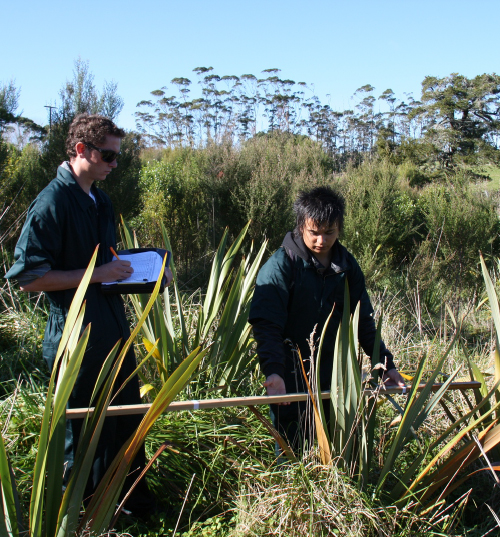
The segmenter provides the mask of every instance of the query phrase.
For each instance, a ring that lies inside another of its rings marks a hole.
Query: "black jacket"
[[[333,308],[333,313],[325,337],[322,354],[320,376],[322,389],[330,388],[335,340],[344,309],[345,280],[349,285],[351,314],[353,314],[359,301],[360,307],[358,339],[366,354],[372,356],[376,330],[372,308],[366,289],[364,276],[356,260],[337,240],[334,245],[331,264],[326,269],[312,256],[298,233],[287,233],[281,248],[266,262],[259,272],[249,317],[249,321],[253,326],[261,368],[266,377],[274,373],[284,378],[288,392],[302,391],[304,387],[301,381],[302,373],[297,371],[290,344],[284,342],[288,340],[298,346],[303,360],[310,357],[310,349],[307,341],[315,328],[316,349],[325,323]],[[388,369],[395,368],[392,356],[382,341],[380,349],[380,361],[386,363]],[[309,362],[305,361],[306,370]]]

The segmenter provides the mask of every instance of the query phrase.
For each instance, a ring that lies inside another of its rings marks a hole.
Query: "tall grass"
[[[119,369],[128,350],[146,317],[159,291],[160,281],[158,281],[142,316],[130,337],[120,351],[118,341],[104,362],[96,383],[91,403],[95,406],[94,412],[84,420],[81,439],[67,486],[63,492],[65,424],[65,410],[83,359],[91,326],[82,327],[85,308],[84,297],[93,270],[97,252],[97,248],[77,290],[69,311],[55,360],[55,365],[49,382],[39,435],[35,443],[37,452],[33,471],[31,496],[28,519],[28,529],[30,537],[53,536],[63,537],[84,531],[96,535],[107,529],[112,521],[116,503],[133,460],[149,431],[157,418],[184,386],[206,352],[198,347],[172,373],[141,422],[137,430],[121,449],[95,491],[84,515],[80,518],[80,510],[97,443],[103,427],[106,410],[110,403]],[[17,499],[17,489],[6,451],[3,434],[0,438],[0,483],[3,502],[0,520],[0,534],[15,537],[24,533],[22,508]],[[5,423],[8,428],[10,412]]]
[[[39,383],[44,383],[49,375],[45,364],[41,357],[42,339],[48,313],[42,296],[30,297],[26,294],[21,292],[9,282],[5,281],[0,289],[0,391],[0,395],[6,395],[12,392],[16,380],[21,377],[28,378]]]
[[[341,451],[331,450],[331,462],[321,460],[321,452],[314,452],[306,459],[276,467],[273,439],[250,411],[245,409],[169,414],[159,417],[156,424],[148,428],[147,450],[152,455],[164,444],[164,451],[153,464],[150,483],[160,496],[168,496],[176,514],[171,518],[161,517],[147,527],[137,524],[128,530],[134,535],[171,535],[181,512],[179,535],[191,528],[191,535],[206,535],[209,530],[219,535],[296,535],[300,532],[315,535],[336,531],[341,535],[374,534],[390,535],[459,534],[462,519],[486,528],[493,523],[490,515],[475,520],[472,505],[477,497],[495,508],[494,488],[484,489],[491,471],[484,469],[461,484],[461,479],[487,465],[472,436],[475,426],[479,440],[487,448],[497,443],[495,426],[488,432],[486,424],[495,418],[496,395],[488,376],[488,346],[473,348],[457,336],[451,347],[453,322],[466,326],[466,322],[445,308],[447,329],[443,330],[444,316],[440,319],[417,310],[409,295],[383,300],[393,308],[385,313],[384,339],[389,340],[402,369],[416,378],[432,381],[432,371],[443,373],[438,378],[452,378],[453,371],[459,369],[458,376],[469,375],[469,362],[475,376],[474,361],[488,383],[479,400],[469,397],[473,411],[459,394],[424,397],[412,392],[409,398],[394,397],[401,414],[391,404],[376,400],[376,413],[365,406],[353,404],[353,409],[365,411],[376,420],[367,447],[357,441],[347,450],[354,429],[359,436],[369,422],[355,419],[344,428],[347,441],[336,443]],[[253,263],[246,258],[238,264],[237,249],[239,238],[232,248],[229,240],[222,245],[214,261],[211,293],[192,300],[177,287],[169,295],[171,343],[156,345],[155,330],[164,338],[159,320],[168,319],[165,302],[159,302],[160,309],[144,317],[144,323],[152,333],[143,378],[156,379],[148,397],[159,392],[170,378],[177,362],[170,353],[176,348],[180,358],[188,354],[196,340],[213,346],[230,296],[245,296],[241,289],[250,288]],[[21,503],[26,502],[31,482],[29,476],[18,477],[23,472],[29,473],[36,443],[37,421],[43,410],[44,397],[37,395],[38,385],[25,382],[16,393],[2,403],[2,423],[11,422],[4,437],[20,490]],[[207,352],[202,360],[202,371],[180,397],[209,397],[220,392],[211,388],[233,385],[222,373],[225,368],[214,367]],[[355,328],[348,318],[340,332],[339,353],[351,353],[352,370],[358,357],[353,338]],[[238,385],[242,394],[263,393],[255,363],[249,362],[245,367],[244,381]],[[444,464],[447,460],[459,465],[468,453],[473,464],[457,475],[455,490],[440,488],[439,480],[457,468]],[[488,283],[490,302],[483,302],[474,322],[488,332],[489,306],[495,304],[493,283]],[[457,423],[450,425],[441,401],[445,403]],[[214,317],[204,337],[200,322]],[[219,271],[234,254],[233,270]],[[463,487],[471,483],[476,487],[463,497]],[[354,464],[346,463],[347,451],[351,453]],[[241,290],[230,294],[236,280]],[[402,325],[401,311],[410,311]],[[476,483],[484,488],[479,494]]]
[[[236,507],[238,514],[236,526],[231,535],[240,537],[257,535],[297,537],[307,535],[321,536],[340,535],[353,536],[388,535],[387,527],[390,523],[376,507],[363,495],[344,473],[335,468],[317,464],[312,456],[301,461],[263,473],[256,479],[243,485],[236,498]]]

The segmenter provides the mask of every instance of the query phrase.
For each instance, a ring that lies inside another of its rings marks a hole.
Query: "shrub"
[[[474,289],[481,281],[481,273],[478,260],[478,254],[481,250],[485,256],[490,257],[498,251],[500,226],[494,203],[482,193],[473,190],[465,176],[460,174],[444,185],[430,185],[425,188],[419,201],[419,205],[425,217],[425,238],[418,248],[418,254],[413,270],[416,279],[428,284],[435,279],[440,280],[447,290],[459,294],[463,291]]]
[[[157,246],[162,243],[160,222],[163,222],[171,239],[173,252],[177,259],[177,264],[187,273],[192,267],[195,261],[207,253],[209,213],[206,209],[207,202],[205,194],[201,187],[200,174],[195,159],[182,160],[178,159],[173,163],[163,161],[156,161],[150,162],[143,166],[140,173],[139,184],[141,203],[141,212],[134,221],[134,225],[138,227],[140,243],[146,246]]]
[[[100,182],[98,186],[104,190],[110,197],[113,203],[114,210],[117,217],[121,214],[125,219],[129,219],[137,215],[140,211],[140,195],[139,180],[141,168],[140,152],[142,148],[142,144],[140,136],[129,131],[121,143],[121,147],[120,156],[118,160],[118,166],[105,181]]]
[[[406,181],[399,177],[397,167],[384,160],[374,162],[366,162],[358,168],[350,167],[341,179],[339,185],[346,198],[346,219],[341,239],[359,262],[368,280],[373,285],[388,276],[390,270],[395,268],[407,261],[413,247],[414,241],[418,240],[418,230],[421,223],[421,216],[417,202],[417,197]]]
[[[24,221],[24,213],[37,195],[47,184],[40,162],[40,153],[37,146],[28,144],[21,151],[10,144],[3,144],[8,147],[4,155],[3,169],[0,178],[0,236],[4,246],[13,246],[13,241],[17,236],[18,232]]]
[[[196,159],[203,174],[203,186],[207,193],[210,203],[210,209],[214,211],[214,230],[218,236],[227,225],[232,229],[241,229],[251,218],[252,224],[250,232],[252,238],[260,242],[267,238],[271,249],[275,249],[281,244],[284,234],[294,226],[294,218],[292,210],[293,200],[300,189],[327,182],[332,168],[331,161],[319,144],[305,137],[296,136],[285,133],[259,134],[238,147],[230,144],[208,145],[205,149],[196,151]]]
[[[300,189],[328,182],[332,165],[320,145],[306,138],[282,134],[259,135],[239,147],[229,144],[211,144],[199,149],[182,149],[148,152],[156,160],[145,163],[140,174],[141,212],[133,223],[139,230],[140,242],[144,244],[160,244],[159,221],[164,222],[180,267],[187,270],[195,260],[215,249],[226,227],[232,230],[240,229],[251,219],[251,237],[259,243],[269,237],[271,250],[279,247],[285,233],[294,227],[293,200]]]
[[[409,187],[421,187],[429,183],[430,180],[428,175],[420,167],[408,160],[405,160],[398,168],[398,175],[401,180],[408,183]]]

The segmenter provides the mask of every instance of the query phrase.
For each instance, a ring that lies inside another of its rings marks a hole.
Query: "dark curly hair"
[[[300,192],[294,204],[294,210],[297,220],[297,229],[302,232],[307,219],[311,219],[316,225],[323,225],[327,223],[330,225],[337,223],[340,231],[342,231],[345,211],[345,201],[342,195],[338,193],[330,187],[317,187],[311,190]]]
[[[66,151],[70,158],[75,158],[77,154],[74,146],[79,142],[87,142],[100,147],[105,141],[106,135],[111,135],[120,138],[125,138],[125,131],[117,126],[114,122],[107,118],[100,115],[78,114],[70,125],[68,136],[66,140]]]

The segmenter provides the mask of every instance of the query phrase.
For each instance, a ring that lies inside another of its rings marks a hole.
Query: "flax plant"
[[[155,421],[186,383],[208,350],[194,349],[172,374],[160,392],[136,431],[122,448],[96,490],[84,516],[80,519],[80,511],[85,488],[108,406],[114,392],[114,385],[123,360],[147,316],[157,296],[160,285],[159,280],[137,325],[121,350],[118,342],[105,360],[97,380],[92,399],[95,411],[85,419],[72,471],[66,489],[62,490],[64,463],[65,415],[67,403],[74,386],[84,355],[91,327],[82,328],[85,309],[84,297],[94,266],[97,253],[96,249],[70,307],[49,384],[38,443],[29,511],[29,537],[66,537],[84,532],[96,536],[107,530],[114,513],[117,500],[134,457]],[[27,534],[22,529],[22,514],[16,499],[16,487],[6,454],[3,438],[0,438],[0,474],[2,501],[0,505],[0,536],[16,537]]]
[[[172,260],[170,266],[174,276],[173,286],[174,304],[167,289],[163,294],[163,300],[158,298],[142,327],[143,341],[147,350],[151,349],[154,341],[158,341],[157,351],[153,354],[160,378],[164,384],[172,371],[195,347],[211,345],[202,368],[209,373],[209,380],[214,387],[227,394],[246,374],[252,358],[251,347],[253,342],[248,317],[255,279],[267,245],[266,240],[252,259],[253,245],[248,256],[242,258],[239,267],[233,267],[250,225],[249,221],[230,246],[228,244],[229,238],[227,228],[215,253],[205,296],[201,300],[198,307],[184,308],[184,298],[178,287],[175,266]],[[123,221],[123,241],[127,248],[137,247],[137,241],[128,227]],[[144,313],[144,299],[140,296],[132,296],[132,303],[138,318]],[[165,248],[170,250],[171,246],[165,229],[162,224],[162,232]]]
[[[335,463],[344,467],[357,482],[360,489],[366,489],[371,476],[374,496],[384,495],[398,507],[412,506],[423,513],[435,510],[450,493],[476,472],[463,476],[465,468],[500,444],[500,427],[497,423],[500,415],[500,306],[492,283],[482,257],[481,262],[496,333],[495,366],[495,383],[489,390],[478,368],[468,360],[472,380],[482,380],[482,391],[476,393],[476,405],[455,420],[433,440],[427,448],[420,451],[404,471],[398,471],[400,457],[405,447],[416,435],[419,429],[442,401],[451,383],[457,378],[460,368],[452,372],[436,392],[432,393],[432,387],[441,373],[444,364],[457,340],[460,329],[457,325],[455,336],[433,371],[427,372],[427,356],[421,359],[404,405],[400,408],[384,390],[374,377],[363,381],[358,356],[357,342],[359,305],[351,319],[349,312],[349,291],[346,283],[344,315],[338,331],[334,354],[330,398],[331,402],[330,423],[326,422],[319,388],[314,392],[316,419],[322,426],[317,428],[317,438],[323,463],[341,460]],[[386,449],[382,466],[377,470],[374,482],[372,454],[375,448],[375,427],[377,400],[384,396],[389,398],[401,415],[398,426]],[[319,365],[327,323],[321,336],[317,360]],[[374,348],[379,349],[381,322],[380,318]],[[378,352],[372,358],[372,372],[377,372]],[[367,396],[364,389],[369,387],[373,388]]]

